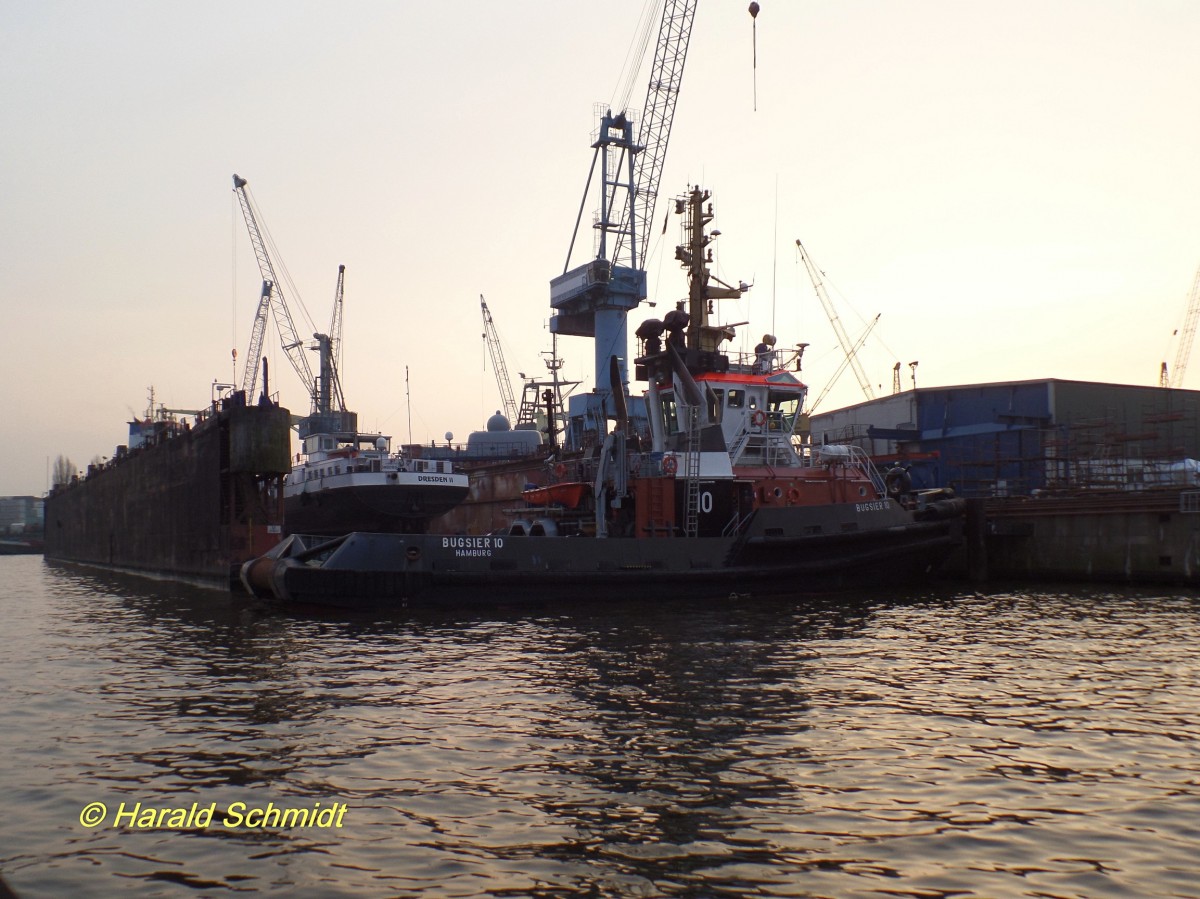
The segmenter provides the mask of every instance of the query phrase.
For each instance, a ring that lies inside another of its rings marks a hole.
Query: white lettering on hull
[[[491,557],[493,549],[502,549],[504,542],[503,537],[498,537],[486,536],[482,537],[442,537],[442,549],[454,549],[456,557]]]
[[[855,512],[887,511],[889,507],[888,501],[874,501],[873,502],[859,503],[855,503]]]

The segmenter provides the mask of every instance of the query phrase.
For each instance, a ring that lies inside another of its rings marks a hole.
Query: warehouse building
[[[914,488],[950,486],[964,497],[1030,496],[1044,493],[1200,486],[1200,391],[1048,379],[916,389],[811,417],[812,440],[817,444],[855,444],[867,451],[881,468],[900,466],[908,469]]]

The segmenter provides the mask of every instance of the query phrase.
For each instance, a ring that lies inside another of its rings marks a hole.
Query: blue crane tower
[[[574,439],[587,430],[605,435],[609,418],[617,417],[627,404],[627,314],[648,296],[645,260],[649,232],[679,92],[697,0],[665,0],[639,132],[635,138],[633,121],[626,112],[605,111],[600,121],[593,158],[563,273],[551,281],[552,334],[587,337],[594,340],[594,377],[592,393],[571,397],[569,415]],[[596,256],[572,269],[571,262],[592,183],[599,170],[599,204],[594,221]]]

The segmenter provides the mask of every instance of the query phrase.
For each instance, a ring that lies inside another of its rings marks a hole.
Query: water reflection
[[[1158,878],[1178,893],[1199,873],[1188,848],[1200,793],[1192,773],[1200,742],[1200,676],[1190,654],[1200,630],[1196,597],[1101,591],[953,593],[712,604],[638,602],[349,618],[294,617],[214,592],[47,570],[41,583],[42,627],[26,627],[28,645],[0,658],[4,677],[36,656],[48,680],[20,684],[30,714],[22,738],[0,737],[33,765],[23,783],[33,826],[3,850],[0,866],[47,894],[85,880],[148,895],[243,890],[308,895],[706,896],[711,895],[1118,895]],[[71,819],[93,795],[149,802],[347,802],[343,830],[82,831]]]

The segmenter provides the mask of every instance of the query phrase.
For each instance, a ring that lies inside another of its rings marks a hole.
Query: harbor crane
[[[617,357],[620,384],[626,383],[627,314],[648,296],[645,263],[646,247],[683,74],[697,0],[665,0],[637,138],[629,112],[608,110],[601,117],[593,157],[562,274],[551,281],[552,334],[594,338],[594,391],[591,397],[573,397],[572,417],[583,414],[594,418],[598,427],[605,418],[618,415],[617,402],[611,394],[621,386],[612,384],[610,357]],[[592,183],[598,171],[600,178],[600,205],[593,227],[598,239],[593,259],[571,269],[571,262]]]
[[[638,137],[641,150],[636,154],[635,175],[635,190],[630,198],[630,207],[624,207],[622,227],[618,227],[616,254],[620,255],[626,222],[630,217],[637,219],[628,234],[631,241],[636,237],[640,244],[633,256],[634,263],[644,267],[659,189],[684,69],[697,0],[676,0],[665,4],[657,40],[654,62],[643,107]]]
[[[339,265],[332,311],[328,333],[328,359],[322,340],[323,335],[315,334],[321,361],[320,374],[318,378],[319,392],[324,398],[317,406],[327,411],[334,409],[345,409],[345,405],[341,382],[342,360],[342,328],[344,297],[345,264]]]
[[[491,314],[483,295],[479,295],[484,329],[483,336],[486,342],[500,393],[504,414],[512,424],[516,425],[518,411],[516,402],[507,370],[498,334]]]
[[[256,384],[257,371],[265,337],[268,309],[273,313],[285,353],[311,397],[316,398],[317,392],[313,374],[278,279],[258,222],[258,217],[247,190],[248,181],[234,173],[233,178],[234,189],[240,204],[263,280],[263,286],[253,326],[242,385],[248,398],[252,398]]]
[[[814,412],[824,399],[847,366],[851,364],[858,350],[865,342],[881,317],[879,312],[869,324],[857,341],[853,344],[850,351],[832,376],[827,382],[822,392],[808,410],[810,414]],[[899,387],[899,367],[900,363],[896,363],[894,387]],[[914,369],[913,378],[915,390],[915,367],[917,362],[910,363],[910,368]],[[899,392],[898,388],[895,392]]]
[[[821,303],[840,344],[847,362],[854,373],[867,400],[875,399],[874,391],[857,357],[857,352],[878,319],[878,314],[867,330],[856,344],[852,344],[825,288],[822,274],[803,246],[801,241],[797,238],[796,246],[809,274],[815,292]]]
[[[1178,388],[1182,386],[1191,351],[1195,338],[1198,321],[1200,321],[1200,269],[1197,269],[1186,307],[1184,323],[1180,331],[1174,366],[1168,373],[1165,361],[1163,362],[1160,380],[1161,386]]]
[[[242,384],[247,398],[252,400],[257,383],[258,370],[270,311],[278,329],[283,349],[311,400],[311,413],[319,415],[342,414],[345,410],[335,359],[340,353],[341,308],[344,285],[344,265],[339,268],[338,284],[329,334],[313,334],[320,357],[319,376],[314,376],[305,351],[311,347],[300,338],[259,223],[259,215],[247,189],[247,180],[234,173],[233,178],[234,190],[238,198],[263,280],[262,288],[253,324]]]

